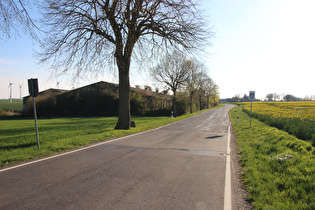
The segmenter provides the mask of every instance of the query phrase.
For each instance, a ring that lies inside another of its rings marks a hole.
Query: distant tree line
[[[267,94],[264,100],[267,101],[315,101],[315,95],[305,96],[304,98],[300,98],[290,94],[285,94],[269,93],[271,94]],[[236,94],[234,97],[225,99],[225,102],[249,102],[250,100],[248,95],[244,94],[243,98],[242,96],[241,98],[239,94]],[[260,99],[256,99],[253,101],[260,101]]]
[[[239,94],[236,94],[234,97],[225,99],[225,102],[249,102],[250,100],[249,96],[245,94],[244,94],[243,98],[242,96],[241,98]],[[259,99],[255,99],[252,101],[260,101]]]
[[[307,96],[306,96],[303,98],[295,97],[294,95],[288,94],[283,94],[271,93],[266,95],[266,99],[264,100],[271,101],[314,101],[315,99],[315,95]]]

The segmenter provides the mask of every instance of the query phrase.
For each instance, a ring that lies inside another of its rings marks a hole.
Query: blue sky
[[[215,36],[212,40],[213,45],[209,48],[204,60],[209,69],[209,75],[220,86],[221,98],[232,97],[238,94],[242,96],[252,90],[256,91],[256,98],[262,99],[269,93],[292,94],[298,97],[304,97],[308,95],[315,95],[314,81],[315,73],[315,1],[311,0],[203,0],[203,7],[210,13],[209,22],[215,32]],[[22,35],[18,37],[14,37],[8,40],[0,40],[0,99],[9,97],[8,81],[14,82],[13,91],[13,98],[19,98],[19,85],[23,84],[22,89],[22,96],[28,95],[27,78],[38,78],[40,90],[55,88],[58,80],[60,89],[69,89],[85,85],[102,80],[112,82],[117,82],[117,75],[111,71],[98,77],[86,78],[76,83],[71,82],[71,76],[55,77],[50,77],[50,71],[45,67],[38,65],[33,50],[39,48],[29,37]],[[154,88],[156,84],[152,82],[146,71],[131,70],[131,85],[150,85]]]

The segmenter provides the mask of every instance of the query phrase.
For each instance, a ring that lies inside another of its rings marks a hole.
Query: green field
[[[3,167],[25,161],[55,154],[64,151],[83,146],[92,143],[107,140],[112,138],[119,137],[159,127],[192,116],[201,112],[195,112],[197,113],[184,115],[173,119],[173,120],[169,117],[132,117],[131,120],[135,121],[136,127],[129,130],[113,130],[117,122],[117,117],[97,117],[75,118],[54,118],[38,119],[40,149],[37,149],[35,127],[34,119],[25,119],[21,118],[17,119],[4,118],[0,119],[0,167]]]
[[[240,159],[243,170],[242,178],[245,186],[249,194],[249,199],[255,209],[315,209],[315,150],[311,143],[298,139],[284,131],[269,126],[261,122],[256,119],[252,119],[251,127],[249,127],[249,116],[242,111],[242,106],[234,108],[229,112],[232,122],[234,132],[237,139],[238,149],[241,159]],[[240,119],[240,123],[237,123],[237,118],[238,114]]]
[[[13,100],[13,101],[11,104],[8,99],[4,100],[2,100],[4,99],[0,100],[0,116],[3,115],[8,112],[21,112],[23,108],[23,102],[22,102],[18,100]]]

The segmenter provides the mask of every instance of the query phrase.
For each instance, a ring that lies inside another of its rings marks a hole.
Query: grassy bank
[[[236,107],[229,111],[233,126],[233,130],[236,136],[243,169],[243,176],[244,184],[249,194],[248,199],[252,201],[253,206],[257,209],[315,209],[315,151],[311,143],[300,140],[292,136],[285,132],[269,126],[255,119],[252,119],[252,126],[249,128],[249,116],[242,111],[242,107]],[[237,123],[237,118],[238,114],[240,119],[240,123]]]
[[[169,117],[133,117],[131,120],[135,121],[136,127],[129,130],[113,130],[117,122],[117,117],[98,117],[76,118],[56,118],[38,119],[40,149],[37,149],[34,119],[16,119],[4,118],[0,119],[0,167],[8,166],[16,163],[51,155],[64,151],[84,146],[88,144],[107,140],[112,138],[124,136],[151,129],[184,119],[202,112],[196,112],[196,113],[184,115],[173,119]]]

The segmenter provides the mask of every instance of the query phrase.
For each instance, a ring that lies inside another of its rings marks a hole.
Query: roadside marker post
[[[252,102],[255,98],[255,91],[249,91],[249,97],[251,101],[250,117],[250,128],[251,126],[252,112]]]
[[[30,96],[32,96],[33,100],[34,113],[35,123],[36,135],[37,145],[38,150],[40,146],[39,143],[38,129],[37,120],[36,105],[35,98],[38,94],[38,80],[36,79],[30,78],[32,79],[28,79],[28,84]]]

